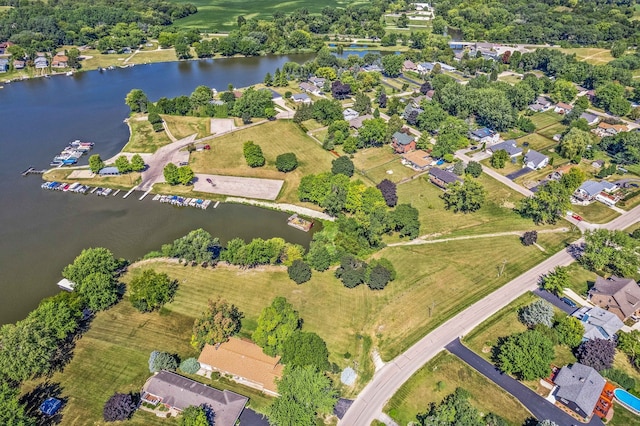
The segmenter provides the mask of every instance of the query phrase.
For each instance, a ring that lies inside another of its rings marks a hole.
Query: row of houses
[[[8,58],[0,58],[0,73],[4,73],[8,71],[10,67],[10,63],[12,63],[13,68],[17,70],[24,69],[26,65],[26,60],[22,59],[15,59],[11,62]],[[68,56],[61,52],[55,55],[51,60],[51,68],[69,68],[69,60]],[[47,69],[49,66],[49,61],[44,53],[38,53],[32,62],[35,69]]]
[[[422,75],[430,73],[434,68],[436,64],[440,65],[441,71],[447,71],[451,72],[456,71],[456,68],[450,65],[440,62],[423,62],[417,64],[409,60],[404,60],[402,68],[403,72],[415,72]]]

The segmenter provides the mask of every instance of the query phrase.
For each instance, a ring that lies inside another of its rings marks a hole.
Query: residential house
[[[407,105],[404,110],[403,113],[403,119],[408,120],[411,115],[414,111],[418,114],[419,114],[425,111],[424,110],[420,108],[416,107],[412,105]]]
[[[574,193],[573,196],[580,201],[585,202],[591,202],[595,200],[601,201],[599,196],[603,193],[606,195],[614,192],[619,188],[616,184],[605,181],[598,181],[588,180],[581,185]],[[606,200],[601,202],[609,204]]]
[[[34,60],[34,65],[36,69],[44,69],[48,67],[48,60],[43,56],[37,56]]]
[[[434,162],[434,161],[428,152],[423,150],[416,150],[402,155],[402,163],[418,171],[423,171],[428,169]]]
[[[448,185],[461,180],[458,176],[453,173],[436,167],[432,167],[429,171],[429,178],[431,182],[442,189],[447,189]]]
[[[308,104],[312,103],[312,102],[311,98],[305,93],[301,93],[303,94],[296,94],[292,95],[292,100],[297,103],[303,103]]]
[[[132,51],[131,47],[124,47],[123,49],[122,47],[121,53],[126,54],[131,54],[132,52]]]
[[[402,69],[404,72],[409,71],[416,72],[417,70],[417,65],[413,62],[409,60],[405,60],[403,63],[403,65]]]
[[[24,69],[26,65],[26,62],[23,60],[14,60],[13,62],[13,66],[15,70]]]
[[[411,104],[414,108],[420,108],[422,101],[423,101],[427,99],[425,95],[420,95],[413,98]]]
[[[52,59],[52,65],[51,63],[52,68],[67,68],[69,59],[66,55],[57,53]]]
[[[630,317],[640,315],[640,288],[635,280],[628,278],[621,278],[614,276],[607,279],[598,276],[593,287],[589,290],[588,299],[591,303],[611,312],[617,315],[620,320],[624,321]]]
[[[553,103],[549,100],[543,96],[539,96],[533,104],[529,105],[529,109],[535,112],[541,112],[546,111],[552,108],[553,107]]]
[[[420,74],[424,74],[429,73],[432,71],[435,64],[431,62],[425,62],[417,64],[417,70]]]
[[[485,127],[485,128],[478,129],[470,132],[469,138],[479,143],[492,144],[498,142],[500,137],[498,133],[490,129]]]
[[[383,72],[383,68],[380,65],[376,64],[369,64],[371,65],[366,65],[362,67],[361,66],[361,71],[366,72]]]
[[[415,136],[406,133],[400,132],[395,132],[392,137],[392,146],[396,153],[403,154],[416,149]]]
[[[320,95],[322,93],[321,92],[320,88],[319,88],[313,84],[307,82],[303,82],[299,84],[300,89],[306,92],[316,95]]]
[[[576,362],[572,365],[562,367],[553,381],[557,386],[553,395],[558,403],[562,404],[583,418],[587,419],[592,415],[606,382],[604,378],[593,368]]]
[[[625,324],[613,313],[605,310],[599,307],[587,308],[589,307],[584,307],[571,314],[582,322],[584,329],[583,340],[597,339],[613,340],[615,335]]]
[[[352,128],[356,130],[360,129],[363,125],[363,121],[375,118],[370,114],[366,114],[350,120],[349,119],[349,124],[350,128]]]
[[[3,55],[7,53],[7,48],[13,45],[14,45],[14,43],[7,41],[8,42],[4,42],[0,43],[0,55]]]
[[[308,79],[309,83],[310,83],[321,89],[323,88],[326,80],[325,78],[317,77],[313,76],[315,77],[311,77]]]
[[[215,423],[222,425],[235,425],[238,420],[248,401],[247,397],[227,390],[221,391],[169,371],[162,370],[148,379],[143,386],[141,393],[141,400],[145,407],[162,405],[170,410],[174,415],[179,413],[191,406],[207,406],[212,409],[215,414]]]
[[[580,115],[580,118],[584,118],[587,122],[589,126],[591,126],[595,125],[599,122],[600,118],[599,116],[586,112],[585,112]]]
[[[450,65],[446,64],[442,62],[435,62],[440,65],[442,71],[445,71],[452,72],[456,71],[456,68]]]
[[[209,104],[216,106],[221,106],[225,104],[224,101],[218,99],[214,99],[208,102],[211,103]]]
[[[591,164],[593,168],[599,169],[603,167],[605,163],[605,161],[603,160],[596,160],[591,163]]]
[[[9,67],[9,60],[5,58],[0,58],[0,73],[4,73],[8,71]]]
[[[604,122],[600,122],[596,128],[591,131],[600,137],[614,136],[619,133],[628,131],[628,126],[621,124],[611,124]]]
[[[542,112],[546,111],[545,107],[543,105],[536,103],[535,103],[528,106],[529,110],[533,111],[534,112]]]
[[[431,101],[432,100],[434,95],[435,95],[435,91],[433,90],[429,90],[425,95],[426,99],[429,101]]]
[[[524,157],[524,167],[528,167],[534,170],[542,169],[548,165],[549,161],[549,157],[545,155],[534,150],[529,150]]]
[[[560,102],[554,106],[554,112],[558,113],[559,114],[565,114],[571,112],[573,108],[573,106],[569,104],[562,102]]]
[[[202,371],[217,371],[223,374],[231,376],[232,380],[244,385],[252,387],[272,396],[278,396],[276,382],[283,375],[283,366],[279,364],[280,358],[265,355],[261,348],[251,341],[233,337],[226,342],[214,346],[206,344],[198,358]]]
[[[491,146],[488,150],[492,153],[494,153],[500,150],[505,150],[511,158],[516,157],[523,154],[523,149],[517,146],[515,140],[511,139]]]
[[[348,108],[343,111],[343,116],[345,121],[351,121],[351,120],[356,118],[359,117],[359,113],[353,109],[352,108]]]
[[[574,83],[574,85],[577,91],[577,95],[578,97],[587,95],[589,91],[589,90],[581,86]]]

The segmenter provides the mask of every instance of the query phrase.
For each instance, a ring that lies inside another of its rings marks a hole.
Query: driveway
[[[559,297],[545,290],[539,288],[535,290],[534,289],[533,293],[570,315],[578,309],[570,306],[562,301]]]
[[[525,175],[533,171],[533,169],[526,167],[524,167],[519,170],[510,174],[506,175],[507,178],[511,180],[515,180],[517,178]]]
[[[528,189],[521,186],[522,185],[517,184],[507,177],[502,175],[489,167],[483,167],[483,172],[504,184],[508,187],[518,192],[527,197],[533,196],[533,192]],[[455,153],[455,156],[461,160],[466,164],[470,161],[475,161],[467,155],[464,150],[460,150]]]
[[[245,408],[241,414],[239,419],[242,426],[269,426],[268,420],[262,415],[257,413],[249,408]]]
[[[507,375],[500,372],[496,367],[473,352],[461,343],[458,338],[447,345],[445,348],[450,352],[457,356],[474,369],[495,383],[517,399],[539,420],[550,419],[560,426],[572,426],[579,422],[521,383]],[[601,426],[603,424],[601,420],[594,416],[588,424]]]

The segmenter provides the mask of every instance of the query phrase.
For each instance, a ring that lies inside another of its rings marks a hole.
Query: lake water
[[[141,88],[153,100],[166,96],[189,95],[197,86],[203,84],[224,91],[229,83],[238,88],[262,81],[265,74],[290,61],[305,62],[311,55],[291,55],[150,64],[102,72],[92,71],[69,77],[63,76],[10,83],[0,90],[0,158],[5,162],[0,169],[0,325],[24,318],[42,299],[59,291],[55,284],[61,277],[61,271],[83,248],[102,246],[111,249],[116,256],[133,260],[200,226],[224,241],[237,236],[248,240],[255,237],[269,238],[277,235],[291,242],[308,245],[311,235],[285,225],[288,214],[248,206],[221,204],[215,209],[177,208],[155,202],[149,197],[140,202],[134,193],[129,198],[82,195],[42,190],[40,176],[21,177],[20,173],[28,167],[47,168],[51,158],[71,141],[78,139],[95,142],[94,152],[107,159],[118,152],[128,139],[128,128],[123,122],[129,111],[123,99],[132,88]]]

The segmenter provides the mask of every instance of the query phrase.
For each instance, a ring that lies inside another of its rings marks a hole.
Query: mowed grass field
[[[331,170],[331,162],[335,157],[302,131],[297,125],[290,121],[277,120],[279,121],[269,122],[231,133],[209,141],[210,150],[192,153],[190,161],[194,172],[201,173],[273,179],[281,179],[285,181],[283,188],[277,201],[299,203],[297,193],[300,180],[304,175],[320,173]],[[252,168],[247,165],[242,152],[243,144],[247,141],[253,141],[261,147],[267,163],[262,167]],[[295,152],[299,164],[297,169],[288,173],[279,172],[275,166],[276,157],[282,153]]]
[[[407,381],[390,400],[384,410],[388,414],[399,424],[404,425],[416,420],[416,415],[427,411],[430,402],[440,403],[444,397],[454,392],[457,387],[465,388],[471,395],[471,403],[483,413],[491,412],[499,415],[514,425],[520,425],[532,415],[519,401],[483,376],[452,354],[443,351],[426,364]],[[438,389],[438,383],[442,383],[442,388]]]
[[[122,150],[123,152],[144,153],[154,153],[158,148],[171,143],[171,141],[164,130],[158,132],[154,131],[153,126],[149,123],[144,115],[138,114],[129,118],[128,125],[130,129],[130,137],[129,141]]]
[[[565,49],[560,49],[563,53],[571,55],[572,54],[576,54],[576,59],[595,65],[600,65],[605,64],[611,62],[614,58],[612,57],[609,49],[597,48],[567,48]]]
[[[167,115],[162,115],[162,117],[173,136],[177,139],[181,139],[194,134],[197,134],[196,140],[210,135],[211,119],[209,118],[193,117],[187,117]]]
[[[323,0],[312,2],[301,0],[295,0],[283,2],[276,0],[265,0],[250,2],[242,0],[170,0],[176,3],[190,3],[196,5],[199,11],[195,14],[175,21],[175,26],[179,27],[192,28],[202,31],[215,32],[228,32],[237,27],[237,16],[244,16],[246,20],[255,18],[262,19],[270,19],[275,11],[279,11],[288,14],[298,9],[305,8],[311,13],[319,13],[325,6],[338,7],[356,3],[365,3],[358,0]]]

